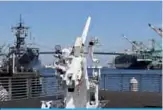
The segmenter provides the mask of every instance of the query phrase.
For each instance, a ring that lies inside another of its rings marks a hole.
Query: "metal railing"
[[[2,87],[0,91],[0,96],[1,98],[2,93],[1,91],[4,90],[2,91],[6,90],[7,92],[5,95],[7,95],[5,100],[12,100],[23,99],[39,97],[52,96],[60,96],[58,95],[62,94],[62,88],[58,86],[57,81],[55,77],[56,76],[41,76],[39,77],[24,77],[18,78],[4,77],[0,77],[1,87]],[[4,92],[3,94],[4,96]],[[4,97],[3,95],[2,97]]]
[[[131,86],[130,79],[131,81],[132,77],[135,77],[137,79],[138,83],[138,91],[141,92],[162,92],[162,74],[135,74],[137,73],[133,74],[134,73],[130,74],[126,74],[122,73],[124,74],[103,74],[101,78],[100,88],[105,90],[116,91],[130,91],[130,84]]]
[[[0,77],[0,99],[4,99],[0,101],[4,101],[21,99],[33,98],[38,97],[53,96],[62,97],[63,91],[63,89],[59,86],[57,81],[54,75],[51,75],[51,76],[23,77],[16,78],[6,77]],[[134,77],[138,80],[138,90],[142,92],[146,91],[151,92],[162,92],[162,75],[160,74],[115,74],[111,73],[113,74],[102,74],[100,84],[100,89],[103,89],[111,91],[130,91],[130,80],[133,76]]]

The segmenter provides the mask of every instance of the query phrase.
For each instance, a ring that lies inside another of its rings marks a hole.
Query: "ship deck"
[[[104,97],[105,99],[103,100],[108,100],[108,102],[105,107],[106,108],[143,108],[147,107],[156,108],[162,108],[162,95],[161,93],[157,93],[141,92],[112,92],[108,91],[100,90],[100,96]],[[41,106],[41,100],[58,100],[62,97],[51,96],[47,96],[47,97],[38,98],[26,99],[17,100],[4,102],[0,102],[0,107],[5,108],[40,108]]]
[[[151,107],[162,108],[162,95],[161,93],[145,92],[119,92],[107,91],[101,90],[100,92],[100,96],[105,97],[103,98],[106,98],[104,99],[109,101],[106,105],[105,107],[108,108],[138,108]]]

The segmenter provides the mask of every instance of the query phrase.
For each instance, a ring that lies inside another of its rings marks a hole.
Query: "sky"
[[[16,25],[19,21],[19,17],[21,13],[23,21],[26,25],[30,27],[31,36],[32,36],[34,40],[30,40],[30,37],[27,38],[27,42],[35,42],[40,49],[40,51],[51,51],[55,45],[59,44],[63,47],[70,46],[74,44],[76,36],[81,36],[84,26],[88,16],[92,18],[89,31],[87,40],[95,36],[97,37],[102,45],[97,47],[96,51],[118,52],[122,52],[126,49],[131,48],[131,44],[120,35],[124,34],[131,40],[142,41],[146,44],[149,44],[149,39],[154,38],[157,42],[161,44],[161,38],[153,31],[148,27],[148,22],[156,26],[161,27],[162,21],[162,3],[157,1],[144,1],[146,2],[138,1],[132,1],[128,2],[118,1],[113,2],[109,1],[103,2],[90,2],[86,1],[78,2],[58,2],[54,1],[48,2],[34,2],[30,1],[28,2],[0,2],[0,38],[1,38],[0,42],[1,46],[4,43],[14,43],[15,38],[11,30],[11,26]],[[53,55],[41,55],[40,58],[43,64],[49,64],[53,62]],[[101,63],[104,65],[109,62],[113,61],[113,56],[96,56],[101,59]]]

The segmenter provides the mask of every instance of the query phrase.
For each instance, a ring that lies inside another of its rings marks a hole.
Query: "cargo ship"
[[[162,53],[160,56],[160,53],[162,52],[162,48],[161,50],[156,50],[155,48],[155,44],[156,44],[154,39],[150,40],[152,41],[152,48],[150,48],[150,49],[145,46],[142,42],[139,43],[135,41],[130,41],[126,36],[122,36],[126,39],[132,44],[132,53],[126,53],[123,55],[117,55],[119,56],[115,57],[114,62],[115,68],[120,69],[162,69]]]
[[[135,55],[129,55],[125,54],[127,55],[121,55],[116,57],[115,60],[115,67],[118,69],[147,69],[149,64],[153,61],[150,59],[140,59]]]
[[[155,56],[150,53],[154,53],[152,52],[142,52],[145,54],[143,55],[139,53],[135,54],[134,53],[132,54],[128,54],[120,55],[116,57],[115,56],[114,62],[115,68],[120,69],[162,69],[162,56],[157,56],[159,55]]]

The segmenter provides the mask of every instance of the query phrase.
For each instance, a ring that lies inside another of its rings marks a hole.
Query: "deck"
[[[142,108],[147,107],[162,108],[162,95],[161,93],[157,93],[141,92],[112,92],[101,90],[100,91],[100,96],[102,96],[106,98],[104,99],[109,101],[108,102],[105,107],[106,108]],[[0,102],[0,107],[5,108],[40,108],[41,106],[40,100],[58,100],[63,97],[59,96],[61,97],[51,96],[47,97],[37,98],[26,99],[16,100],[12,101]]]
[[[139,92],[116,92],[110,91],[112,92],[106,91],[102,91],[101,89],[100,94],[100,96],[106,97],[104,98],[109,101],[108,104],[107,103],[105,107],[108,108],[139,108],[150,107],[154,108],[152,107],[162,108],[162,95],[161,93]]]
[[[44,100],[57,100],[62,99],[62,89],[57,83],[57,81],[54,76],[38,76],[20,75],[16,75],[16,77],[0,77],[1,82],[3,86],[8,92],[10,94],[8,101],[0,101],[0,107],[3,108],[40,108],[41,106],[41,101]],[[151,90],[145,91],[148,90],[143,88],[148,84],[143,84],[142,80],[139,80],[139,90],[136,92],[132,92],[129,90],[129,86],[128,82],[124,82],[123,78],[129,79],[133,76],[137,76],[134,74],[128,75],[127,73],[126,78],[124,74],[120,74],[120,79],[118,74],[116,77],[115,74],[104,74],[102,77],[104,78],[100,85],[101,90],[100,91],[99,95],[105,98],[104,99],[104,100],[108,100],[108,102],[105,107],[106,108],[137,108],[152,107],[162,108],[162,86],[160,82],[163,80],[159,80],[163,77],[160,75],[154,75],[155,82],[152,83],[155,85],[149,84],[147,85],[150,87],[157,87],[156,91]],[[105,80],[111,77],[110,81],[118,77],[118,82],[109,83]],[[139,79],[143,79],[143,78],[139,76],[145,76],[143,75],[139,75],[138,73]],[[149,75],[147,76],[153,77],[153,75]],[[42,87],[40,89],[40,85],[41,83]],[[19,86],[15,83],[18,82]],[[149,78],[148,80],[143,80],[148,82]]]

